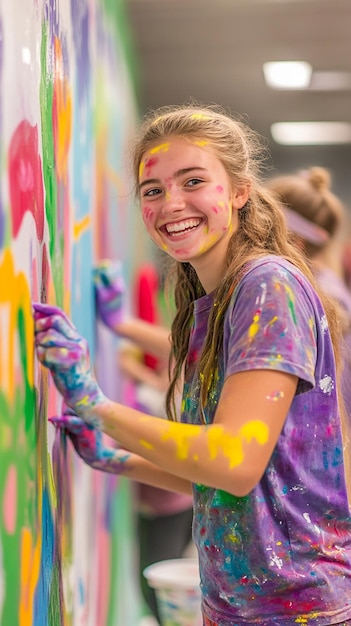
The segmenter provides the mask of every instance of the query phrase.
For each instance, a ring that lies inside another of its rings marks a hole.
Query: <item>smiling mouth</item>
[[[168,235],[172,237],[176,237],[184,234],[190,232],[198,227],[202,220],[192,218],[194,219],[185,220],[180,222],[167,224],[164,227],[164,228]]]

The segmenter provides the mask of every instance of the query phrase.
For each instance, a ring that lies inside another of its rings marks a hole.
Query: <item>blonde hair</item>
[[[217,106],[205,106],[194,103],[185,106],[163,107],[150,114],[141,127],[134,151],[134,173],[136,184],[138,183],[140,164],[145,153],[167,138],[180,137],[186,140],[204,140],[223,165],[234,187],[246,184],[250,185],[249,200],[239,212],[239,228],[230,238],[223,275],[215,293],[215,305],[210,315],[207,334],[198,365],[198,370],[201,383],[200,400],[202,409],[206,404],[214,379],[223,338],[224,317],[234,289],[244,272],[245,265],[251,260],[270,254],[284,257],[301,270],[318,291],[312,272],[299,251],[289,243],[285,219],[279,204],[271,193],[260,183],[260,171],[265,151],[261,138],[242,121],[233,117]],[[187,354],[193,318],[193,302],[205,293],[195,271],[189,263],[174,262],[173,275],[176,312],[172,326],[172,348],[170,374],[171,381],[166,400],[168,419],[175,419],[175,395]],[[327,316],[336,354],[338,326],[334,307],[329,299],[321,294]]]
[[[315,166],[291,175],[282,175],[274,177],[267,183],[268,188],[276,194],[282,205],[300,215],[313,224],[323,229],[330,238],[334,237],[341,228],[345,213],[344,207],[340,200],[331,191],[331,176],[329,171],[324,168]],[[312,257],[323,247],[328,244],[328,237],[322,242],[317,245],[301,235],[304,240],[305,249],[308,256]]]

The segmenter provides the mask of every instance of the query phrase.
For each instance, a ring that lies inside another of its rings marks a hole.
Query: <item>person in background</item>
[[[166,418],[165,399],[169,384],[168,365],[170,350],[169,330],[162,326],[144,322],[138,318],[126,317],[123,311],[123,298],[124,286],[121,274],[122,270],[120,263],[115,261],[102,260],[93,271],[97,313],[104,324],[113,332],[126,340],[121,343],[118,353],[118,369],[129,381],[133,381],[135,387],[133,407],[151,415]],[[193,513],[191,496],[137,483],[136,487],[137,521],[139,542],[138,547],[141,591],[147,606],[156,619],[160,621],[155,592],[148,584],[143,574],[144,569],[150,564],[167,559],[181,558],[187,548],[191,548],[192,540],[192,519]],[[152,358],[156,350],[155,368],[145,363],[144,352],[138,345],[147,346]]]
[[[312,264],[312,268],[317,279],[323,290],[329,295],[336,300],[339,306],[343,340],[341,346],[342,366],[341,385],[347,412],[351,419],[351,292],[345,281],[343,258],[344,244],[343,239],[347,216],[345,207],[341,201],[331,190],[331,176],[329,171],[321,167],[311,167],[293,174],[277,176],[268,181],[268,186],[277,196],[287,220],[288,228],[294,235],[298,244],[303,250]]]
[[[171,333],[171,381],[167,396],[167,421],[110,400],[102,392],[90,365],[88,345],[62,310],[48,305],[34,304],[36,354],[43,365],[49,368],[57,387],[81,421],[80,438],[91,432],[92,465],[109,465],[111,471],[159,487],[194,493],[193,537],[198,551],[204,626],[279,626],[347,624],[351,622],[351,521],[348,489],[350,476],[349,455],[343,435],[344,416],[339,398],[338,369],[339,336],[336,310],[331,300],[325,297],[299,250],[290,242],[283,213],[274,196],[263,185],[259,170],[261,144],[255,132],[220,109],[193,104],[156,110],[144,121],[134,151],[135,182],[145,227],[153,242],[175,261],[175,313]],[[123,446],[112,453],[94,446],[103,431]],[[183,385],[181,421],[177,421],[176,401],[179,383]],[[56,424],[72,432],[71,419],[63,417]]]

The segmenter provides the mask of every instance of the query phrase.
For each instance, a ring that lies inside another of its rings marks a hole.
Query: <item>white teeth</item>
[[[166,229],[168,233],[177,233],[185,231],[196,227],[200,224],[201,220],[199,219],[191,219],[189,220],[188,220],[176,223],[168,224],[166,225]]]

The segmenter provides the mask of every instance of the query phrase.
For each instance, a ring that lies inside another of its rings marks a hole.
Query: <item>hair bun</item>
[[[330,189],[331,185],[331,176],[328,170],[324,168],[320,167],[311,167],[307,173],[307,177],[311,185],[316,189],[322,192]]]

